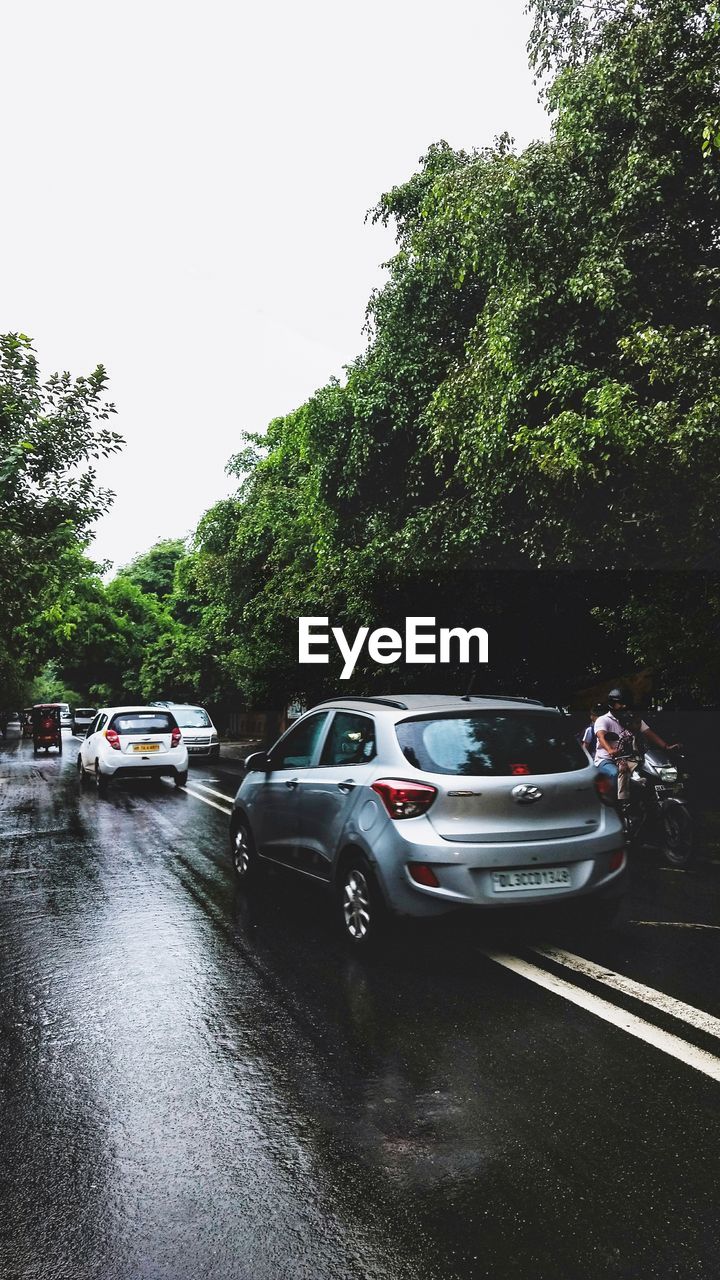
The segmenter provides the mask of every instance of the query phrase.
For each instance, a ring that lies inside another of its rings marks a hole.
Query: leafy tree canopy
[[[720,596],[708,576],[718,572],[720,349],[720,158],[718,114],[720,19],[717,0],[531,0],[530,56],[552,116],[552,137],[518,152],[507,135],[472,153],[435,143],[412,178],[383,195],[370,216],[396,227],[397,248],[385,284],[368,303],[366,349],[345,371],[260,436],[247,436],[229,466],[239,490],[204,516],[189,554],[175,563],[173,583],[146,565],[115,596],[148,646],[141,667],[120,664],[141,686],[216,691],[237,687],[249,701],[281,701],[297,692],[320,693],[335,684],[338,668],[299,668],[294,660],[298,615],[326,615],[346,625],[394,623],[411,613],[486,625],[497,640],[491,678],[504,684],[587,679],[607,663],[652,662],[670,679],[687,680],[680,643],[651,642],[676,630],[681,609],[687,650],[697,654],[720,618]],[[440,672],[436,668],[402,672],[401,681],[437,687]],[[715,669],[705,662],[701,682],[708,689]],[[694,570],[682,592],[679,574]],[[370,667],[357,678],[377,681]]]
[[[559,619],[543,651],[546,664],[562,652],[568,618],[585,634],[589,666],[614,647],[642,662],[650,628],[632,604],[636,570],[718,569],[715,514],[720,498],[717,458],[720,393],[720,155],[702,143],[718,104],[718,7],[688,0],[534,0],[530,56],[538,76],[552,75],[546,93],[553,120],[552,138],[518,153],[505,135],[483,150],[458,153],[442,142],[430,147],[417,174],[384,195],[371,215],[396,227],[397,247],[385,285],[369,301],[367,350],[348,368],[344,384],[332,381],[305,404],[250,440],[229,466],[241,482],[235,500],[218,504],[201,522],[191,560],[192,612],[223,676],[253,697],[286,694],[309,673],[294,666],[295,620],[300,614],[328,614],[338,621],[372,622],[408,612],[455,610],[462,589],[469,613],[534,626],[538,609]],[[506,672],[522,674],[522,661],[500,620]],[[536,589],[531,584],[538,568],[553,572]],[[623,623],[611,640],[608,613]],[[584,571],[572,586],[567,569]]]
[[[137,556],[121,570],[122,576],[136,585],[144,592],[153,594],[161,600],[170,595],[173,589],[175,568],[178,562],[185,554],[185,543],[183,539],[168,539],[158,541],[147,551]]]
[[[108,377],[101,365],[91,375],[74,379],[67,373],[55,374],[43,381],[30,340],[24,334],[0,334],[0,589],[3,605],[3,626],[0,635],[0,705],[19,701],[26,681],[47,656],[46,637],[37,625],[38,616],[69,588],[79,564],[77,551],[88,543],[88,531],[100,507],[110,501],[112,496],[98,485],[95,467],[97,460],[119,451],[123,440],[106,425],[115,409],[105,398]]]

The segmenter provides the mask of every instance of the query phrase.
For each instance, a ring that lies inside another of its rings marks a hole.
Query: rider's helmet
[[[608,694],[608,704],[611,708],[614,704],[619,703],[623,705],[627,705],[627,697],[624,691],[618,687],[617,687],[610,690]]]
[[[616,719],[625,730],[632,730],[639,729],[640,716],[637,708],[629,704],[617,708],[614,713]]]

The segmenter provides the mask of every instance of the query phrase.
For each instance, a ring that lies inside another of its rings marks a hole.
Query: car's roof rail
[[[356,702],[377,704],[389,706],[396,709],[405,710],[409,709],[407,704],[397,699],[379,696],[362,696],[350,695],[345,693],[334,697],[324,699],[313,708],[335,702]]]
[[[387,706],[401,710],[415,710],[416,708],[397,698],[381,696],[361,696],[344,693],[324,700],[315,704],[314,708],[336,702],[349,702],[377,704]],[[546,707],[546,703],[539,699],[516,695],[494,694],[479,694],[475,693],[470,695],[461,695],[459,700],[469,702],[477,701],[507,702]],[[447,701],[452,702],[452,695],[448,695]]]
[[[496,694],[478,694],[474,693],[470,695],[462,695],[460,700],[471,702],[476,699],[505,702],[515,702],[540,706],[544,706],[548,705],[544,701],[539,699],[516,695]]]

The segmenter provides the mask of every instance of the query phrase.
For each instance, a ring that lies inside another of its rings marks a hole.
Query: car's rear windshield
[[[451,713],[408,719],[396,724],[397,739],[407,760],[415,767],[428,772],[459,775],[521,776],[527,774],[544,774],[573,771],[588,766],[587,758],[560,715],[550,712],[513,711],[464,714]]]
[[[178,724],[181,728],[185,727],[200,728],[210,727],[212,722],[203,708],[176,708],[174,713]]]
[[[119,735],[148,734],[168,734],[177,727],[174,716],[166,711],[144,712],[135,712],[119,713],[114,716],[109,727],[115,730]]]
[[[92,708],[76,708],[75,713],[75,718],[93,718],[97,712]]]

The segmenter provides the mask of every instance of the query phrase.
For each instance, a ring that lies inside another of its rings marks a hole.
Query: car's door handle
[[[296,788],[298,784],[298,779],[296,778],[294,779],[286,780],[285,784],[287,788],[292,790]]]
[[[345,793],[349,793],[356,785],[355,781],[351,779],[348,779],[338,783],[338,788],[341,792]]]

